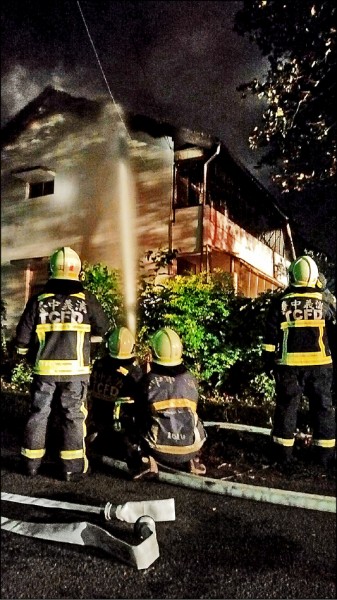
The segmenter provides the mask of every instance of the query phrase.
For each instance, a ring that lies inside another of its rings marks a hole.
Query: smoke
[[[93,75],[87,67],[79,66],[74,72],[65,72],[64,66],[60,63],[55,69],[32,68],[24,66],[21,64],[16,64],[9,72],[2,77],[1,120],[1,127],[29,103],[37,97],[46,87],[51,85],[55,88],[66,92],[76,96],[83,96],[90,99],[98,98],[99,86],[97,82],[97,74]]]
[[[24,67],[20,65],[15,65],[12,71],[3,77],[2,82],[2,100],[1,121],[3,125],[9,118],[13,116],[19,111],[31,100],[39,94],[41,89],[41,84],[35,80],[33,74]],[[40,78],[40,72],[37,77]]]

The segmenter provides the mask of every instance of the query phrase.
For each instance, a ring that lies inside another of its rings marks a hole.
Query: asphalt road
[[[148,569],[140,571],[113,558],[100,549],[33,539],[2,530],[1,575],[1,598],[48,599],[96,599],[137,598],[158,599],[174,598],[189,599],[209,598],[226,599],[336,598],[336,514],[281,506],[196,491],[159,482],[132,482],[125,475],[103,466],[80,483],[69,483],[58,481],[47,474],[33,479],[18,474],[16,461],[5,456],[2,461],[2,492],[50,498],[98,506],[109,501],[115,504],[138,500],[175,498],[176,521],[157,523],[156,527],[160,556]],[[115,536],[130,542],[133,535],[133,526],[118,521],[100,524]],[[29,508],[2,501],[2,516],[29,521]],[[42,519],[52,522],[63,520],[60,516],[42,509]],[[67,521],[83,520],[84,516],[68,515]],[[97,517],[88,515],[85,519],[92,522]]]

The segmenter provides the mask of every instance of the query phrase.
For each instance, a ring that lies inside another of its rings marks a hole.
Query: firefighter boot
[[[201,463],[199,458],[195,458],[190,460],[188,464],[188,472],[195,475],[205,475],[206,473],[206,466],[202,463]]]
[[[155,460],[152,456],[146,457],[148,456],[143,456],[137,472],[133,474],[132,479],[135,480],[154,478],[156,478],[158,474],[158,466]]]
[[[293,455],[293,447],[284,446],[277,443],[273,443],[271,451],[271,463],[277,468],[283,472],[287,472],[292,466],[294,462]]]
[[[314,449],[314,463],[319,466],[326,471],[333,470],[334,466],[335,452],[335,448],[325,448],[316,446]]]
[[[22,473],[23,474],[29,477],[35,477],[39,472],[40,466],[41,466],[40,462],[34,461],[36,460],[22,458],[21,463],[21,469],[20,469]]]

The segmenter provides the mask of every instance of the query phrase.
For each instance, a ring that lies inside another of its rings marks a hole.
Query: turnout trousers
[[[32,383],[31,394],[31,411],[24,432],[21,454],[34,467],[39,468],[43,457],[46,452],[46,441],[48,421],[52,408],[52,402],[55,407],[59,421],[60,437],[58,444],[59,456],[63,472],[82,473],[88,470],[88,462],[86,457],[84,439],[86,435],[86,419],[87,415],[86,402],[88,383],[78,378],[71,381],[62,382],[35,376]]]
[[[316,448],[316,455],[319,461],[323,463],[333,454],[335,446],[335,414],[332,402],[332,367],[299,367],[279,366],[275,372],[276,388],[276,405],[272,435],[275,446],[276,452],[281,461],[290,459],[294,442],[294,434],[296,430],[297,414],[302,395],[308,397],[312,434],[312,443]]]

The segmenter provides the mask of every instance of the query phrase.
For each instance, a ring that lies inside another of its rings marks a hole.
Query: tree
[[[331,293],[335,294],[336,288],[335,274],[336,275],[335,263],[329,260],[327,256],[323,253],[318,252],[314,252],[309,249],[304,252],[308,255],[311,256],[316,263],[318,267],[319,272],[325,276],[326,282],[328,288]]]
[[[256,126],[249,139],[251,148],[262,148],[266,150],[257,166],[267,165],[271,166],[271,179],[278,184],[282,193],[307,191],[312,194],[313,188],[319,196],[332,197],[335,188],[336,166],[336,7],[332,0],[302,0],[298,2],[291,0],[244,0],[242,9],[236,14],[234,29],[241,35],[249,34],[249,39],[257,44],[263,55],[268,57],[269,67],[265,81],[254,80],[239,86],[238,90],[245,95],[247,91],[257,95],[267,103],[261,126]]]

